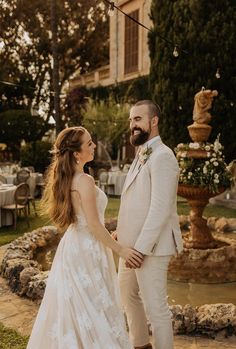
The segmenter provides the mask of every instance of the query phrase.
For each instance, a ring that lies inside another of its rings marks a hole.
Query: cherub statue
[[[213,98],[214,97],[218,95],[218,91],[216,90],[205,90],[203,87],[202,90],[196,94],[194,98],[195,102],[193,112],[193,119],[195,123],[200,124],[209,124],[209,121],[210,123],[212,117],[210,113],[206,112],[211,108],[212,104]]]

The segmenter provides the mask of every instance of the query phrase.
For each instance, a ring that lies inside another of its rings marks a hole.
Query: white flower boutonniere
[[[148,148],[142,148],[139,153],[139,158],[140,166],[143,166],[146,162],[150,156],[152,152],[152,148],[150,147],[146,147]]]

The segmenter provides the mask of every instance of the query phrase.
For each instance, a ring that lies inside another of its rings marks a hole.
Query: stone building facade
[[[115,9],[114,14],[110,19],[110,36],[109,64],[87,74],[77,76],[76,74],[70,82],[70,88],[83,85],[90,87],[94,87],[99,85],[106,86],[121,82],[130,80],[148,74],[150,64],[148,44],[148,30],[138,25],[119,11]],[[149,17],[150,8],[151,4],[151,0],[118,0],[115,4],[123,11],[149,28],[151,27],[151,21]]]

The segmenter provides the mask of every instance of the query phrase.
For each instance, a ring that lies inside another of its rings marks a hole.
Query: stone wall
[[[228,335],[236,334],[236,306],[233,304],[224,304],[220,303],[218,304],[207,304],[197,307],[193,307],[188,304],[184,306],[179,305],[175,305],[170,307],[173,315],[173,325],[175,334],[200,334],[209,335],[213,337],[219,332],[224,331],[226,336]]]
[[[48,271],[43,271],[42,265],[37,260],[37,252],[43,248],[49,248],[58,245],[61,237],[56,228],[52,226],[46,226],[25,234],[19,238],[10,243],[3,258],[0,270],[1,275],[8,280],[8,284],[11,290],[21,296],[26,296],[32,299],[40,299],[43,297]]]

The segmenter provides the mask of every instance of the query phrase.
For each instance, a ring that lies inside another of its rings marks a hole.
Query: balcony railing
[[[110,77],[110,67],[111,66],[107,65],[100,68],[99,68],[95,71],[91,72],[81,75],[79,75],[71,80],[70,81],[70,88],[74,88],[78,86],[81,86],[94,87],[99,85],[106,86],[112,83]]]

